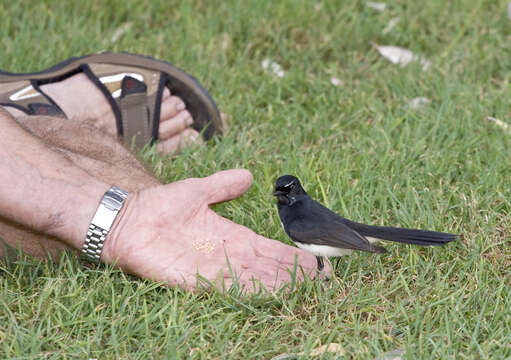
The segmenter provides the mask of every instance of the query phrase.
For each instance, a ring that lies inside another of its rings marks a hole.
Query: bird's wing
[[[368,251],[373,252],[378,251],[367,239],[354,230],[339,221],[329,221],[315,222],[305,221],[301,219],[296,219],[287,229],[290,236],[294,241],[319,245],[324,245],[347,249]]]

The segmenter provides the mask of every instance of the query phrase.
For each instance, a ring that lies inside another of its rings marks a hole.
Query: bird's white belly
[[[365,237],[371,244],[377,242],[382,241],[382,239],[371,237],[367,237],[367,236]]]
[[[298,242],[294,242],[298,247],[311,253],[317,256],[322,256],[333,257],[349,255],[351,254],[353,250],[334,247],[326,245],[306,244]],[[379,242],[381,239],[370,237],[365,238],[371,243]]]
[[[325,245],[307,244],[300,243],[298,242],[294,242],[298,247],[311,253],[317,256],[321,256],[334,257],[348,255],[352,253],[352,250],[339,248]]]

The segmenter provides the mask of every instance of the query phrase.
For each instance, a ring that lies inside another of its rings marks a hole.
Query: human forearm
[[[54,236],[73,247],[78,249],[83,243],[86,229],[104,192],[109,188],[109,184],[104,183],[91,176],[77,166],[58,150],[52,149],[43,142],[21,127],[15,120],[0,109],[0,216],[23,225],[35,231]]]

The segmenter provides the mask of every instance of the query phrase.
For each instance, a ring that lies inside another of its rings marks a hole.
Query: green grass
[[[308,352],[330,342],[342,344],[347,359],[372,359],[394,349],[404,349],[407,359],[511,359],[511,218],[511,134],[485,119],[489,115],[511,123],[511,21],[506,14],[506,1],[423,1],[388,0],[385,12],[372,11],[361,1],[189,1],[118,1],[103,2],[9,1],[1,2],[0,69],[21,72],[40,70],[69,57],[104,50],[144,53],[171,61],[196,76],[209,89],[223,111],[233,116],[227,135],[216,146],[204,147],[157,166],[160,159],[145,154],[164,181],[207,175],[224,168],[247,167],[255,176],[254,186],[241,199],[216,207],[221,214],[271,238],[289,242],[281,229],[271,190],[277,176],[286,173],[298,175],[311,195],[347,217],[369,223],[423,228],[464,234],[459,242],[435,249],[389,244],[385,256],[358,253],[339,261],[336,281],[325,287],[310,281],[288,295],[243,297],[236,293],[188,293],[133,278],[111,269],[94,271],[83,269],[72,255],[64,255],[60,264],[41,264],[27,257],[0,267],[0,358],[36,359],[85,358],[113,359],[182,358],[268,359],[282,353]],[[406,47],[432,60],[428,72],[415,63],[403,68],[390,64],[378,54],[371,43]],[[282,65],[286,73],[282,80],[261,69],[261,61],[268,57]],[[420,95],[432,99],[423,112],[406,108],[407,101]],[[129,21],[131,28],[115,43],[110,42],[115,30]],[[382,36],[382,30],[394,16],[401,19],[392,31]],[[343,86],[333,87],[329,78],[341,78]]]

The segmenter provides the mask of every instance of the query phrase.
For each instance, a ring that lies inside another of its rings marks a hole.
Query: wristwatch
[[[103,196],[94,216],[87,231],[85,241],[81,251],[80,258],[89,262],[95,263],[99,263],[104,243],[107,235],[128,194],[127,192],[113,185]]]

